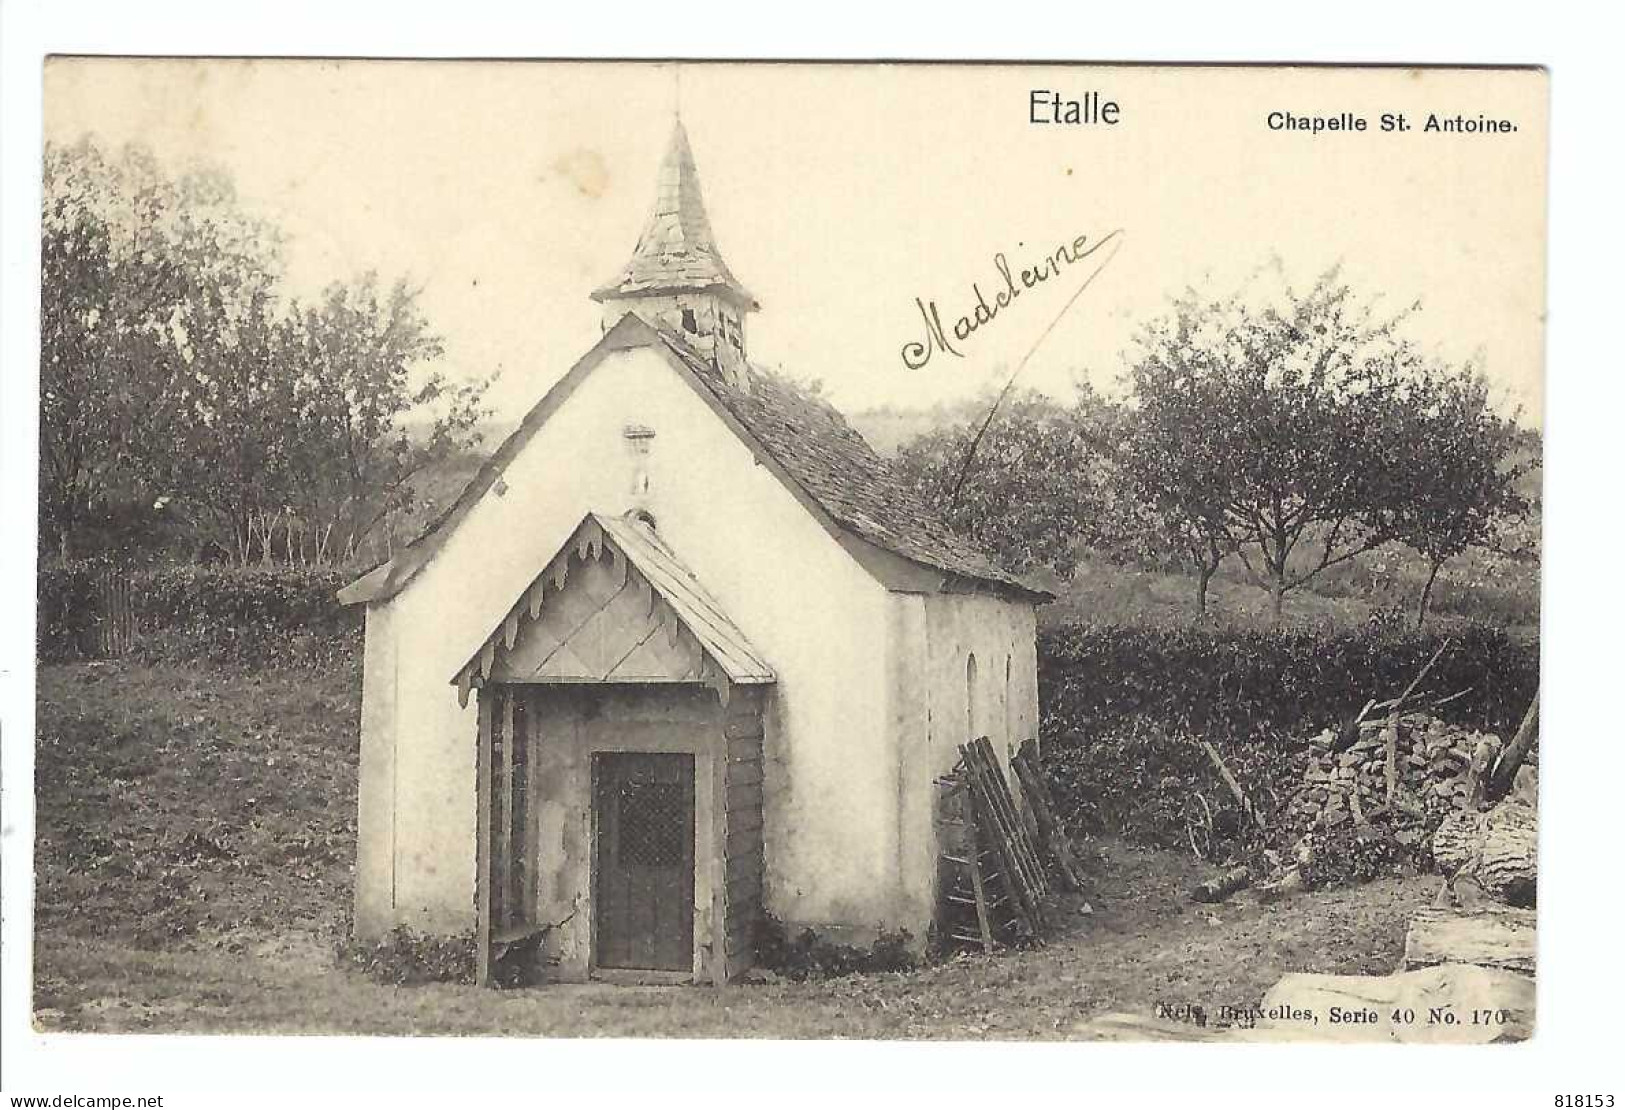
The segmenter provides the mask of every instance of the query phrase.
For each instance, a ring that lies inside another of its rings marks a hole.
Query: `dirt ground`
[[[353,842],[356,676],[225,672],[203,668],[77,664],[40,670],[37,770],[35,1010],[41,1029],[92,1031],[960,1039],[1067,1038],[1088,1018],[1110,1010],[1150,1014],[1158,1003],[1251,1004],[1287,972],[1388,972],[1398,965],[1407,918],[1431,899],[1436,878],[1389,878],[1355,889],[1310,893],[1268,908],[1243,896],[1215,908],[1189,901],[1188,891],[1211,871],[1186,853],[1146,850],[1108,839],[1082,846],[1091,889],[1058,908],[1056,931],[1042,947],[990,957],[965,957],[910,972],[715,988],[550,985],[503,993],[449,985],[389,988],[337,964],[333,949],[349,903]]]
[[[1216,908],[1197,905],[1185,895],[1202,870],[1180,855],[1105,843],[1085,854],[1095,880],[1086,914],[1075,897],[1061,907],[1062,929],[1042,947],[990,957],[967,956],[918,970],[816,982],[737,985],[725,988],[555,984],[504,992],[446,985],[388,988],[335,966],[329,941],[315,932],[194,941],[173,952],[149,952],[47,933],[39,937],[36,1018],[41,1029],[86,1031],[654,1036],[794,1038],[1066,1039],[1090,1016],[1110,1011],[1150,1014],[1158,1003],[1194,1002],[1212,1010],[1224,1003],[1256,1003],[1275,981],[1290,971],[1387,973],[1399,963],[1405,922],[1432,897],[1437,881],[1423,877],[1384,879],[1353,890],[1312,893],[1269,908],[1245,898]]]

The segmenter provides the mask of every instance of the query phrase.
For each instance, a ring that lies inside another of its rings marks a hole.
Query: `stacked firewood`
[[[1329,730],[1311,742],[1312,753],[1301,783],[1286,803],[1291,824],[1303,831],[1330,830],[1350,822],[1361,822],[1387,812],[1401,828],[1400,839],[1413,845],[1421,843],[1425,833],[1448,813],[1475,805],[1474,784],[1486,759],[1492,762],[1502,749],[1499,737],[1452,725],[1422,712],[1383,722],[1383,727],[1360,730],[1356,741],[1336,751],[1337,734]],[[1393,745],[1393,767],[1390,773],[1389,742]]]

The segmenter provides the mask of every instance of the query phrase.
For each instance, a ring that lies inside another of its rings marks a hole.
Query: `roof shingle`
[[[782,376],[751,366],[740,379],[723,373],[670,332],[660,329],[660,339],[697,375],[712,394],[838,524],[870,543],[911,560],[954,575],[1014,588],[1029,594],[1049,596],[1000,567],[970,541],[952,531],[831,404],[800,389]]]

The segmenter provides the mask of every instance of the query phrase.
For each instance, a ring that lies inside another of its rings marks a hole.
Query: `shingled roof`
[[[590,371],[611,351],[648,346],[663,354],[671,364],[798,496],[830,525],[894,555],[969,583],[980,583],[1035,601],[1052,597],[1002,569],[968,541],[952,532],[831,405],[802,391],[781,376],[753,367],[726,375],[674,334],[657,330],[630,312],[537,404],[464,489],[455,503],[404,550],[341,590],[338,597],[346,604],[384,600],[400,591],[434,555],[461,520]]]
[[[685,290],[726,290],[745,308],[757,309],[757,303],[724,263],[704,207],[695,161],[686,132],[680,120],[675,123],[669,145],[658,172],[655,204],[629,262],[610,280],[590,294],[595,301]]]
[[[752,366],[735,375],[726,375],[686,345],[678,335],[662,330],[658,334],[667,348],[687,365],[717,399],[838,525],[880,548],[949,574],[1049,597],[1001,568],[969,541],[952,531],[831,404],[802,390],[783,377]]]

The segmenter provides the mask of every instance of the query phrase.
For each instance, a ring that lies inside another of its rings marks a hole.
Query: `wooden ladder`
[[[950,775],[943,779],[941,830],[944,934],[952,943],[979,944],[986,953],[999,946],[1040,939],[1046,924],[1042,899],[1048,889],[1045,873],[992,748],[986,737],[960,747],[961,758]]]
[[[942,858],[956,868],[956,881],[944,898],[949,906],[964,909],[948,919],[946,933],[948,938],[956,943],[980,945],[984,952],[992,953],[998,946],[1015,944],[1030,937],[1028,924],[1020,913],[1009,883],[997,861],[997,853],[990,850],[977,852],[973,857],[945,853]]]

